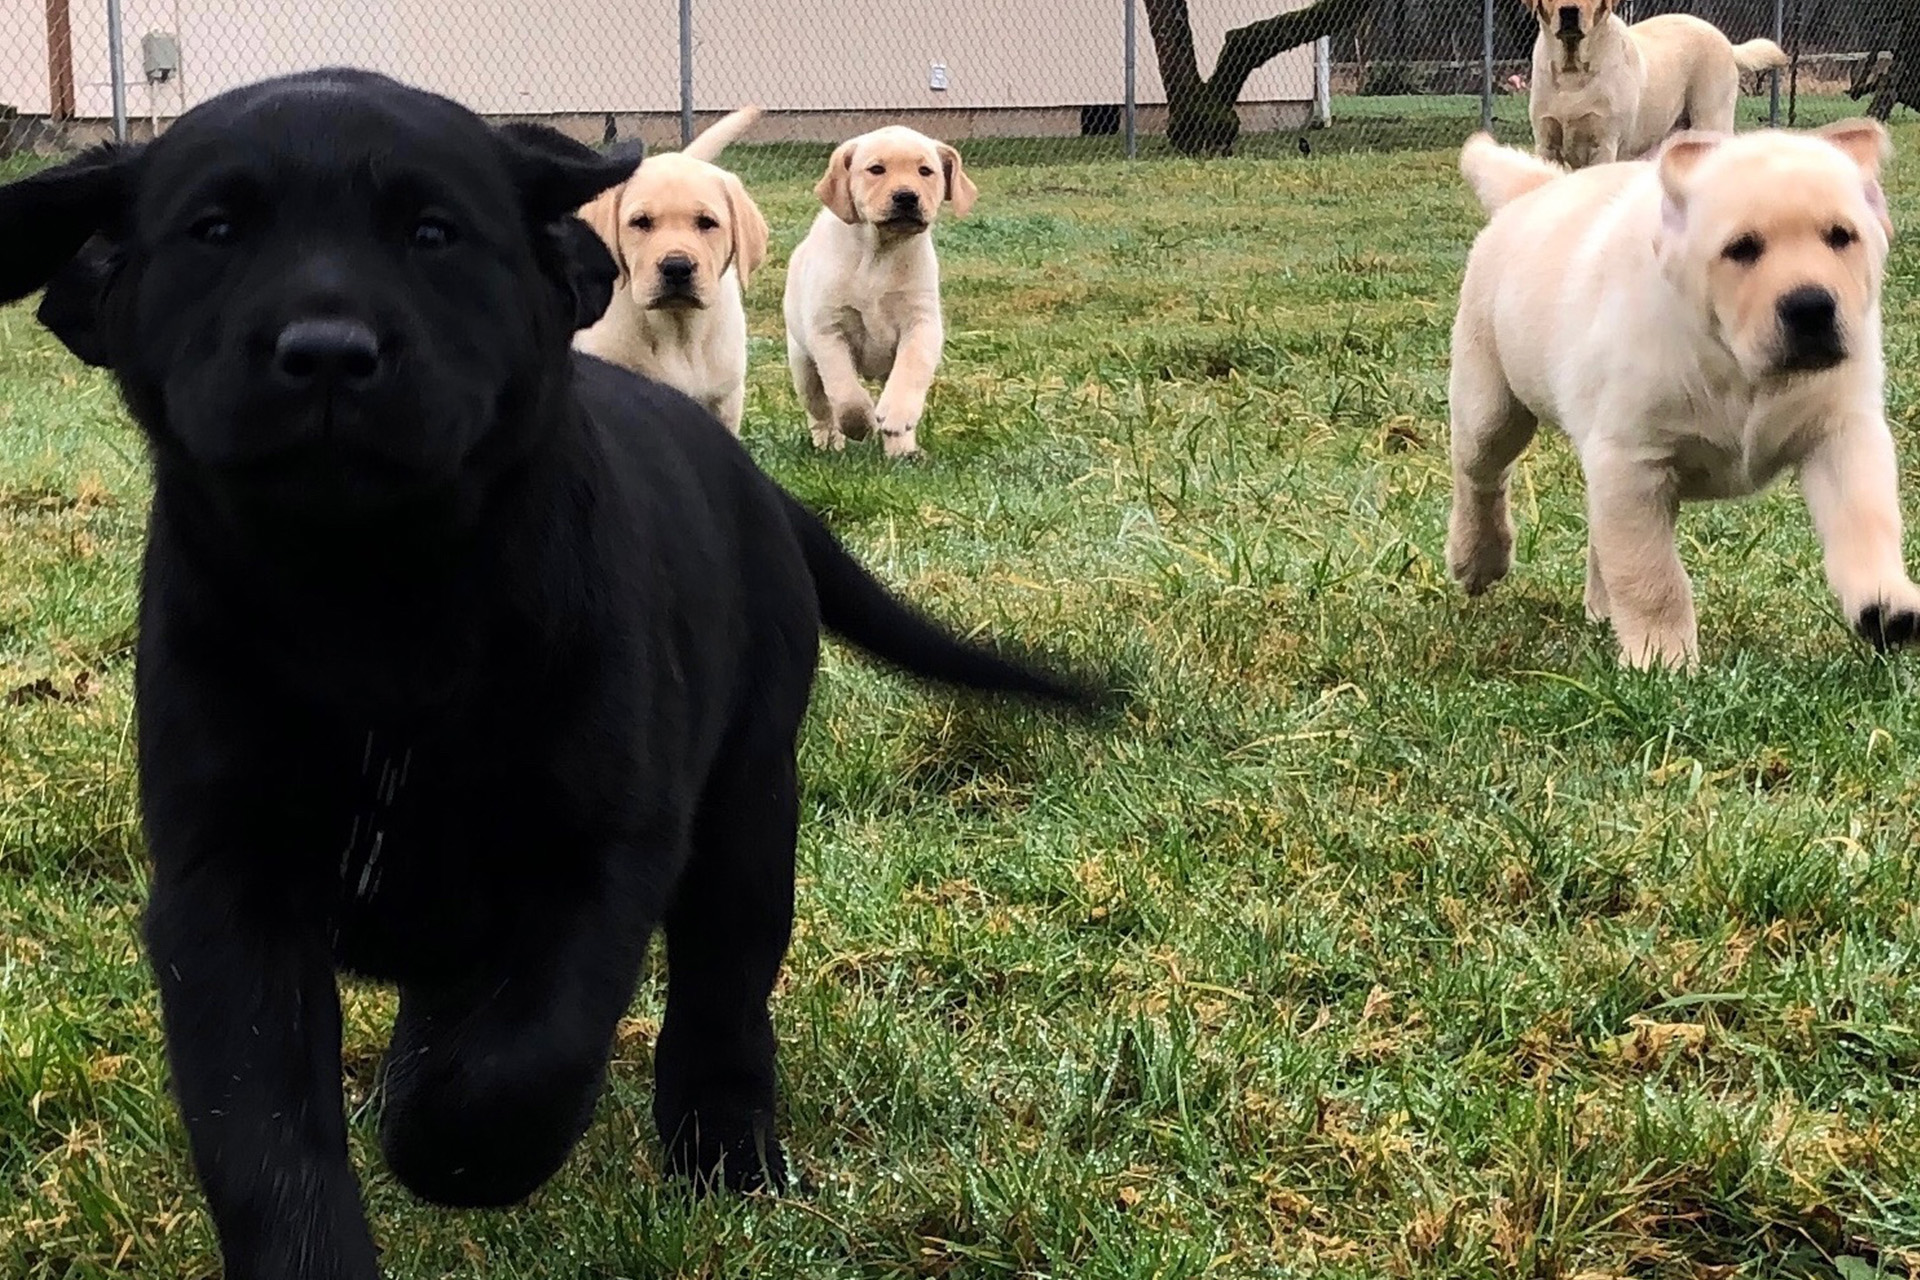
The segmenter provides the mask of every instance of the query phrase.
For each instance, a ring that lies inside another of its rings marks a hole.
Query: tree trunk
[[[1222,105],[1214,91],[1214,86],[1199,74],[1187,0],[1144,0],[1149,29],[1168,102],[1168,136],[1170,144],[1182,154],[1230,154],[1240,125],[1230,101]]]
[[[1168,101],[1168,139],[1175,150],[1188,155],[1231,155],[1241,127],[1235,107],[1252,73],[1282,53],[1320,38],[1355,30],[1379,0],[1316,0],[1300,10],[1251,23],[1228,32],[1212,77],[1204,80],[1199,73],[1187,0],[1144,0],[1149,28]]]
[[[1883,121],[1889,119],[1895,106],[1903,103],[1920,112],[1920,19],[1910,14],[1903,18],[1894,44],[1892,60],[1869,113]]]

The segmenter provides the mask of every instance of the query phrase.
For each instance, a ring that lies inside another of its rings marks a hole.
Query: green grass
[[[963,710],[830,650],[806,737],[799,926],[777,1002],[790,1150],[812,1185],[794,1198],[694,1202],[661,1180],[646,1112],[656,981],[637,1000],[601,1114],[570,1166],[528,1207],[499,1216],[418,1209],[380,1169],[363,1103],[391,1006],[379,991],[350,998],[346,1059],[372,1218],[395,1277],[1066,1277],[1911,1275],[1920,1263],[1920,770],[1915,658],[1876,659],[1852,640],[1822,586],[1817,549],[1792,485],[1750,503],[1689,509],[1682,537],[1699,590],[1705,669],[1694,678],[1618,672],[1606,632],[1583,621],[1581,487],[1565,444],[1544,437],[1518,473],[1516,574],[1472,604],[1444,581],[1445,363],[1453,290],[1478,219],[1445,151],[1218,162],[982,164],[976,215],[940,228],[951,336],[917,468],[812,452],[781,362],[778,269],[755,278],[748,442],[765,467],[822,510],[874,568],[939,614],[1137,667],[1143,710],[1108,736]],[[136,947],[143,874],[133,795],[130,639],[147,480],[138,445],[104,380],[74,363],[19,308],[0,312],[0,1274],[12,1280],[211,1275],[215,1256],[165,1086],[152,986]],[[1920,491],[1920,252],[1899,244],[1887,304],[1891,401],[1910,512]],[[785,257],[811,213],[808,165],[743,150]],[[1920,169],[1895,167],[1895,217],[1920,217]]]
[[[1236,155],[1244,159],[1293,158],[1303,134],[1317,155],[1454,148],[1482,124],[1479,95],[1335,96],[1331,124],[1323,128],[1240,135]],[[1079,137],[981,139],[967,144],[968,163],[975,167],[1058,165],[1116,159],[1124,155],[1124,138],[1114,134]],[[728,164],[761,181],[817,173],[830,147],[795,144],[737,147],[728,151]],[[1494,132],[1504,141],[1525,145],[1531,138],[1526,97],[1500,93],[1494,100]],[[1795,122],[1804,128],[1863,113],[1863,105],[1842,95],[1801,96]],[[1769,99],[1761,96],[1741,99],[1737,120],[1742,128],[1763,126],[1769,121]],[[1137,152],[1144,159],[1163,159],[1174,155],[1163,136],[1141,134]],[[1895,121],[1913,121],[1917,114],[1899,106]],[[1780,122],[1787,123],[1789,102],[1783,85]]]

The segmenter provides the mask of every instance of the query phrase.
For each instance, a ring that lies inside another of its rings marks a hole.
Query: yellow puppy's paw
[[[871,404],[863,402],[844,405],[837,408],[835,422],[838,433],[850,440],[857,441],[865,440],[872,434],[875,427],[874,411]]]
[[[1450,574],[1469,596],[1477,596],[1508,574],[1511,568],[1513,535],[1511,527],[1503,522],[1471,525],[1456,521],[1449,535],[1447,546],[1447,559]]]
[[[927,457],[919,447],[915,433],[910,429],[897,430],[881,426],[883,450],[886,457],[898,461],[923,461]]]
[[[1620,639],[1619,660],[1623,665],[1636,670],[1663,670],[1691,673],[1698,670],[1699,660],[1696,646],[1690,639],[1677,635],[1651,634],[1637,640]]]

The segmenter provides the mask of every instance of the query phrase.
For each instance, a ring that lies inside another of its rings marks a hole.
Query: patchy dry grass
[[[982,165],[977,216],[941,229],[952,337],[918,469],[812,454],[781,363],[777,269],[754,281],[749,445],[890,580],[944,615],[1127,659],[1143,673],[1144,711],[1109,738],[962,712],[833,651],[807,735],[800,923],[777,1008],[792,1152],[812,1185],[793,1199],[694,1203],[660,1180],[645,1110],[659,988],[647,985],[619,1043],[613,1090],[576,1159],[532,1205],[508,1215],[448,1215],[415,1208],[379,1170],[364,1108],[354,1132],[377,1232],[396,1277],[931,1277],[1911,1275],[1920,1264],[1920,873],[1915,659],[1878,660],[1853,642],[1823,590],[1815,545],[1792,486],[1755,502],[1688,512],[1684,553],[1700,584],[1706,669],[1695,678],[1622,674],[1580,610],[1583,534],[1577,473],[1562,443],[1543,439],[1518,476],[1519,568],[1491,597],[1468,605],[1444,582],[1445,354],[1453,291],[1477,219],[1444,151],[1139,164]],[[18,307],[0,319],[0,1274],[21,1279],[210,1275],[215,1257],[165,1087],[152,988],[135,945],[143,871],[132,790],[130,633],[147,484],[138,445],[104,382],[66,357]],[[1910,468],[1920,456],[1920,255],[1900,246],[1888,308],[1893,421]],[[788,250],[808,218],[814,152],[741,150],[739,158]],[[351,998],[346,1066],[361,1100],[382,1042],[385,996]],[[1920,168],[1895,169],[1895,215],[1920,218]]]

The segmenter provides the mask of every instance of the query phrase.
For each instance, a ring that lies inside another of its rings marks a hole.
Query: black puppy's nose
[[[296,320],[284,326],[274,342],[273,369],[286,382],[303,387],[318,383],[360,386],[374,379],[382,368],[379,338],[369,326],[357,320],[331,317]]]
[[[684,285],[692,280],[695,270],[695,264],[692,258],[686,255],[674,254],[663,257],[659,262],[658,271],[664,282],[675,285]]]
[[[1563,34],[1578,33],[1580,29],[1581,10],[1575,6],[1563,6],[1558,9],[1559,29]]]
[[[905,211],[911,211],[918,208],[920,200],[919,194],[915,191],[908,189],[898,189],[891,196],[893,206],[897,209]]]
[[[1823,336],[1834,331],[1837,315],[1837,301],[1827,289],[1816,286],[1802,286],[1791,291],[1779,299],[1777,307],[1782,325],[1791,335],[1809,337]]]

